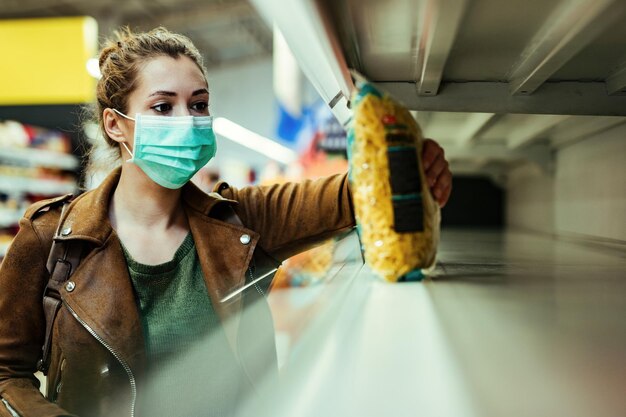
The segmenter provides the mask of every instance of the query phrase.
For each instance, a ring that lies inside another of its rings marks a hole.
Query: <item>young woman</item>
[[[209,406],[196,415],[230,416],[239,396],[253,391],[257,381],[276,373],[272,320],[262,295],[271,279],[256,280],[271,273],[284,259],[355,226],[346,174],[303,183],[236,189],[222,182],[207,196],[188,181],[214,155],[216,145],[209,115],[209,88],[201,56],[188,38],[160,28],[147,33],[122,32],[106,44],[100,54],[101,79],[97,87],[97,115],[106,143],[118,152],[122,162],[99,187],[72,200],[66,197],[37,203],[28,209],[0,271],[0,417],[29,416],[194,415],[195,410],[184,410],[185,395],[201,396]],[[424,143],[424,163],[433,194],[443,207],[450,194],[451,175],[441,149],[433,140]],[[51,328],[47,330],[42,297],[50,276],[46,265],[54,236],[59,253],[48,266],[64,271],[55,287],[62,302]],[[176,354],[189,351],[203,337],[202,376],[191,366],[154,384],[149,376],[175,362]],[[38,366],[48,372],[47,397],[40,395],[34,372]],[[42,348],[50,337],[50,351],[42,356]],[[255,313],[242,315],[246,309]]]

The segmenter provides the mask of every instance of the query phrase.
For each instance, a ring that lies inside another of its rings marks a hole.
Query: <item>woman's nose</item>
[[[190,116],[192,115],[191,110],[186,105],[182,105],[180,106],[176,106],[176,108],[174,110],[173,115],[179,117],[186,116]]]

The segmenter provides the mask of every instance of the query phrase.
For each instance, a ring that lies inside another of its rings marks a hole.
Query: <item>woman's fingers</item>
[[[430,167],[426,172],[426,175],[429,181],[429,184],[431,187],[435,185],[441,175],[447,167],[447,162],[441,153],[435,160]]]
[[[425,171],[428,171],[433,162],[437,159],[438,155],[443,152],[442,148],[432,139],[425,139],[423,143],[422,152],[422,161]]]
[[[446,204],[451,194],[452,186],[452,175],[447,166],[446,167],[439,176],[435,185],[431,188],[434,196],[442,209]]]
[[[449,165],[445,157],[444,151],[436,142],[431,139],[425,139],[422,150],[422,161],[427,181],[431,189],[433,195],[441,207],[445,206],[451,193],[452,185],[452,175],[449,169]]]

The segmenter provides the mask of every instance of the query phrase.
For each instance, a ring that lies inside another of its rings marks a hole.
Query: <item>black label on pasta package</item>
[[[419,194],[421,191],[421,185],[417,153],[414,147],[403,147],[398,149],[389,148],[387,153],[389,164],[389,173],[391,189],[393,195],[411,194]]]
[[[423,211],[422,198],[416,197],[418,198],[397,200],[392,201],[394,214],[394,230],[399,233],[420,232],[424,231]]]
[[[415,143],[414,139],[409,133],[401,131],[397,131],[393,132],[390,132],[385,135],[385,138],[388,144],[412,145]]]

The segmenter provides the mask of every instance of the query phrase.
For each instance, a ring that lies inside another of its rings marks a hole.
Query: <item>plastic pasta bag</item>
[[[367,82],[358,82],[358,89],[352,98],[353,119],[348,134],[348,148],[351,188],[358,227],[366,261],[373,271],[388,281],[422,279],[422,270],[434,266],[439,237],[440,209],[430,192],[421,162],[422,134],[418,125],[407,109],[386,95],[382,94]]]

